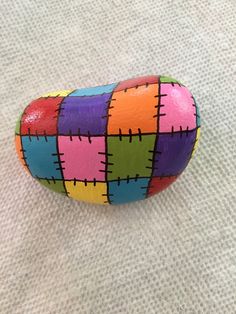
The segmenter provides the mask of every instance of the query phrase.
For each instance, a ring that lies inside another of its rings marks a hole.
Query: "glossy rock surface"
[[[31,102],[25,109],[16,126],[16,147],[19,158],[26,170],[43,185],[55,191],[79,200],[103,204],[119,204],[144,199],[161,191],[170,185],[184,170],[196,149],[200,128],[200,118],[198,108],[192,95],[186,87],[174,79],[163,76],[145,76],[107,85],[70,91],[66,90],[47,94]]]

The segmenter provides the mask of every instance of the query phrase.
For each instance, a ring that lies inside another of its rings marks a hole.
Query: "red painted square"
[[[64,98],[62,97],[50,97],[48,98],[40,98],[31,102],[26,108],[22,116],[21,121],[21,135],[31,134],[32,135],[56,135],[57,131],[57,119],[59,111],[58,110],[60,105]]]
[[[177,179],[177,176],[171,176],[169,177],[153,177],[149,185],[148,196],[150,196],[155,195],[155,194],[160,192],[165,189]]]
[[[159,78],[157,77],[159,76],[147,76],[139,77],[123,81],[120,82],[117,86],[114,91],[116,92],[118,91],[125,90],[131,88],[137,88],[140,86],[144,85],[148,86],[150,84],[155,84],[157,83]]]

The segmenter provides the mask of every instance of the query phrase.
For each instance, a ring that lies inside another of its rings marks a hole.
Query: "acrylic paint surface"
[[[144,199],[166,189],[183,172],[196,149],[200,128],[200,119],[199,110],[194,98],[188,89],[178,81],[169,77],[161,76],[145,76],[107,85],[89,88],[59,91],[46,94],[30,103],[25,109],[17,123],[15,136],[17,153],[25,169],[39,182],[50,189],[78,200],[102,204],[120,204]]]

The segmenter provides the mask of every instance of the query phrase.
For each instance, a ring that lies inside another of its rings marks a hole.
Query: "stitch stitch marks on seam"
[[[115,91],[113,95],[115,102],[111,101],[112,106],[109,110],[109,119],[108,130],[107,132],[108,136],[113,135],[122,135],[139,134],[141,129],[142,134],[151,133],[156,134],[157,129],[156,126],[156,120],[155,116],[156,112],[156,100],[157,96],[156,89],[157,83],[148,86],[142,85],[141,89],[138,93],[136,87],[131,94],[131,89],[125,93],[122,91]]]

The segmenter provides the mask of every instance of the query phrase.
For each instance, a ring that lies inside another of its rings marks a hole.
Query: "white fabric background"
[[[0,133],[1,147],[0,196],[1,200],[0,217],[0,313],[190,313],[236,313],[236,102],[235,74],[236,70],[236,0],[192,0],[157,0],[67,1],[1,0],[0,5]],[[118,207],[106,207],[84,204],[65,198],[42,187],[26,174],[16,158],[13,133],[18,114],[30,101],[43,93],[54,90],[75,88],[108,83],[144,74],[166,74],[177,78],[190,88],[200,107],[203,124],[199,150],[181,178],[170,188],[159,195],[148,200]]]

